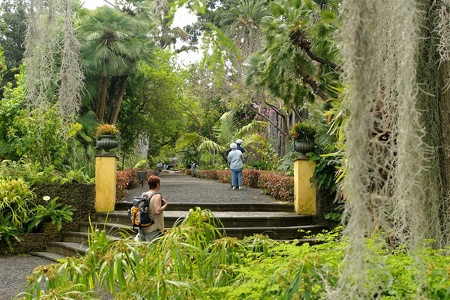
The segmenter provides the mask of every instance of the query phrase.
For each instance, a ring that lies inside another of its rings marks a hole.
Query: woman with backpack
[[[163,213],[166,208],[168,204],[166,200],[162,198],[161,194],[159,193],[160,189],[160,177],[154,175],[150,175],[148,179],[149,191],[142,194],[142,197],[146,197],[150,199],[148,213],[150,217],[154,220],[154,224],[146,227],[139,227],[139,240],[142,242],[150,242],[163,234],[165,228],[164,225],[164,215]]]

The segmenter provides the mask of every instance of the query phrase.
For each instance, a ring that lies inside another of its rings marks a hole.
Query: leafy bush
[[[271,197],[285,201],[293,201],[294,197],[294,178],[286,175],[273,172],[264,171],[259,174],[259,181],[258,187],[263,190],[266,195],[270,195]]]
[[[62,171],[57,171],[53,165],[43,168],[39,164],[31,163],[25,159],[20,161],[16,161],[4,160],[0,162],[0,176],[4,177],[21,178],[30,185],[52,183],[71,183],[75,182],[82,183],[92,183],[94,179],[90,177],[80,170],[69,170],[65,173]]]
[[[50,222],[56,226],[58,230],[61,230],[63,222],[71,222],[74,209],[72,207],[65,205],[64,206],[58,203],[57,202],[58,198],[56,197],[49,201],[46,206],[42,205],[38,205],[32,209],[32,213],[33,217],[28,224],[28,232],[30,232],[44,222]],[[50,199],[50,197],[47,198]]]
[[[336,177],[337,165],[334,157],[330,156],[324,156],[313,154],[310,159],[310,161],[316,162],[316,165],[313,176],[311,181],[316,184],[317,189],[325,191],[330,194],[334,193],[336,190]]]
[[[91,178],[81,170],[70,170],[65,174],[66,175],[59,180],[58,179],[58,183],[64,184],[65,183],[93,183],[95,180],[95,178]]]
[[[116,171],[117,175],[116,182],[116,201],[118,201],[123,198],[127,195],[127,190],[131,188],[133,180],[133,175],[131,171],[132,170],[119,170],[121,171]],[[137,181],[137,178],[134,179]]]
[[[8,132],[8,137],[12,142],[10,146],[21,159],[25,159],[35,165],[39,166],[43,169],[53,166],[57,168],[61,167],[64,161],[68,148],[68,142],[77,132],[71,129],[76,127],[74,124],[63,122],[59,116],[57,107],[52,107],[44,110],[36,109],[30,112],[26,110],[22,111],[21,115],[16,116]]]
[[[68,258],[66,262],[37,268],[29,279],[26,293],[20,295],[27,299],[37,299],[52,295],[55,299],[77,295],[82,298],[146,299],[322,299],[330,298],[327,292],[337,289],[347,245],[347,240],[341,238],[342,227],[315,236],[318,241],[315,245],[273,241],[263,235],[256,235],[240,240],[223,236],[220,222],[214,219],[211,212],[198,209],[188,211],[188,215],[182,223],[168,231],[164,236],[151,243],[139,243],[132,241],[109,241],[106,237],[106,232],[92,229],[94,238],[89,239],[89,252],[84,258]],[[417,264],[413,254],[400,247],[390,252],[374,243],[373,237],[367,240],[369,250],[368,262],[382,256],[386,267],[373,269],[370,274],[383,280],[376,283],[378,299],[416,299],[419,294],[421,299],[449,299],[450,287],[448,268],[450,261],[450,248],[435,250],[426,246],[417,254],[424,265]],[[46,286],[44,290],[41,286],[42,281]]]
[[[13,238],[19,241],[18,235],[27,231],[29,232],[38,226],[41,222],[48,221],[53,223],[60,230],[62,223],[72,221],[72,217],[73,209],[68,206],[62,206],[56,202],[56,198],[51,201],[46,205],[37,205],[36,196],[31,190],[28,184],[22,179],[13,179],[9,177],[4,178],[0,177],[0,239],[5,239],[9,246],[11,247],[10,239]]]
[[[197,169],[196,172],[196,177],[198,177],[204,179],[218,180],[217,170],[201,170]]]
[[[254,161],[256,162],[251,162],[247,164],[250,167],[257,170],[270,170],[272,166],[269,162],[265,161]]]
[[[259,170],[249,169],[251,170],[244,169],[243,172],[243,184],[249,187],[254,188],[258,188],[259,186],[259,177],[261,172]]]
[[[3,178],[0,177],[0,228],[3,228],[0,232],[0,239],[5,239],[9,245],[11,236],[18,240],[17,234],[24,231],[23,229],[32,217],[32,211],[31,209],[34,205],[35,196],[26,182],[21,179],[13,179],[9,177]]]
[[[139,179],[138,174],[136,169],[130,169],[126,170],[120,170],[116,171],[117,176],[116,181],[116,201],[118,201],[125,197],[127,194],[127,190],[142,186],[141,185],[141,183]],[[148,170],[146,171],[150,174],[154,174],[154,170]]]
[[[231,171],[229,170],[218,170],[216,171],[217,179],[218,181],[222,183],[231,183]]]

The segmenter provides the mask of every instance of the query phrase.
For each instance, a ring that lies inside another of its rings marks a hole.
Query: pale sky
[[[188,10],[184,8],[180,8],[175,15],[174,24],[174,26],[182,27],[186,25],[191,24],[196,20],[196,16],[189,14]],[[94,9],[100,6],[109,5],[108,2],[114,4],[115,0],[107,0],[107,2],[104,0],[84,0],[83,8],[84,7],[90,9]]]
[[[107,5],[107,3],[103,0],[84,0],[84,3],[83,7],[90,9],[94,9],[99,6]],[[114,0],[108,2],[113,3],[114,3]],[[82,2],[83,4],[83,1],[81,1]]]

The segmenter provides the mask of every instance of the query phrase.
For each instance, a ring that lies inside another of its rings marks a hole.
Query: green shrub
[[[21,179],[13,179],[9,177],[4,178],[0,177],[0,224],[5,225],[11,225],[17,228],[22,228],[27,221],[31,218],[31,208],[35,206],[35,199],[36,197],[26,182]]]
[[[19,240],[18,235],[26,231],[30,232],[40,224],[45,221],[52,222],[60,230],[63,222],[68,222],[72,221],[72,217],[73,209],[68,206],[62,206],[56,202],[56,198],[45,205],[37,205],[36,196],[31,190],[29,185],[23,179],[13,179],[9,177],[4,178],[0,176],[0,239],[4,239],[11,248],[11,238]]]
[[[139,243],[124,240],[113,242],[107,240],[105,231],[92,230],[94,238],[89,241],[89,252],[84,258],[68,258],[66,262],[37,268],[28,281],[27,294],[20,295],[30,300],[51,295],[55,298],[70,297],[70,293],[86,298],[143,299],[225,299],[229,300],[252,299],[325,299],[329,297],[328,292],[337,289],[348,242],[341,237],[342,227],[316,236],[318,243],[298,245],[297,241],[289,242],[276,242],[260,234],[240,240],[221,235],[220,225],[208,210],[190,210],[186,219],[153,243]],[[383,256],[384,268],[374,268],[370,273],[382,280],[366,283],[377,287],[376,299],[450,299],[450,277],[448,269],[450,262],[450,248],[436,250],[426,246],[417,253],[408,252],[401,247],[389,252],[378,246],[372,237],[366,241],[369,248],[366,262],[376,261]],[[46,286],[43,290],[42,281]]]
[[[270,170],[272,166],[272,164],[268,162],[264,161],[254,161],[256,162],[251,162],[247,164],[247,165],[253,169],[260,170]]]
[[[0,162],[0,176],[4,177],[21,178],[31,186],[38,184],[54,183],[58,183],[62,184],[67,183],[93,183],[94,179],[90,177],[80,170],[70,170],[66,171],[56,170],[53,165],[43,168],[39,164],[31,163],[25,159],[20,161],[16,161],[4,160]]]
[[[8,138],[14,142],[11,145],[15,152],[22,159],[26,158],[30,163],[40,166],[41,169],[45,169],[51,166],[58,168],[62,166],[68,149],[68,141],[77,133],[70,129],[74,124],[62,122],[61,118],[58,113],[58,108],[55,106],[44,110],[36,109],[30,112],[26,110],[22,111],[21,115],[15,117],[12,125],[8,133]]]
[[[58,230],[61,230],[63,222],[71,222],[74,210],[71,206],[65,205],[64,206],[58,203],[57,204],[58,197],[51,199],[46,205],[38,205],[32,209],[32,213],[33,217],[28,224],[28,232],[31,232],[33,229],[38,227],[41,223],[46,222],[50,222],[56,226]],[[47,196],[49,200],[51,198]]]
[[[334,157],[330,156],[322,156],[315,154],[313,154],[310,159],[310,161],[316,162],[316,166],[314,170],[313,176],[311,180],[316,186],[317,189],[325,191],[330,194],[334,193],[336,190],[336,177],[337,165]]]

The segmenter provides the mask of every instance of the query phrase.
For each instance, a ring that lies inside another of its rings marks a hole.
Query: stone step
[[[136,228],[134,231],[131,225],[127,225],[114,223],[100,222],[81,222],[80,225],[80,232],[87,232],[91,233],[93,229],[105,230],[106,234],[110,236],[122,238],[127,238],[138,233]]]
[[[229,237],[243,238],[256,234],[260,234],[267,235],[269,238],[280,241],[285,240],[291,240],[308,238],[308,237],[313,234],[319,233],[328,228],[326,226],[318,225],[302,225],[298,226],[280,226],[258,227],[251,226],[245,227],[228,227],[218,228]],[[137,234],[138,230],[136,227],[133,231],[132,225],[122,225],[118,228],[118,224],[113,223],[93,222],[91,224],[85,223],[81,225],[80,230],[87,229],[91,225],[102,230],[106,230],[107,234],[123,238],[130,238]],[[165,227],[168,229],[171,227]]]
[[[240,239],[251,236],[255,234],[261,234],[267,236],[273,240],[282,241],[302,240],[302,242],[308,242],[308,240],[313,241],[308,237],[313,234],[317,234],[328,228],[326,226],[318,225],[307,225],[305,226],[293,226],[271,227],[245,227],[227,228],[223,228],[223,231],[227,233],[225,234],[230,237],[235,237]]]
[[[312,224],[313,221],[313,217],[308,215],[298,215],[294,213],[276,211],[274,212],[248,211],[212,211],[214,217],[220,220],[224,227],[245,227],[249,226],[258,227],[293,226],[306,225]],[[126,211],[114,211],[109,213],[97,213],[97,222],[106,222],[127,225],[131,224]],[[171,227],[178,222],[186,217],[188,211],[164,211],[164,218],[166,227]]]
[[[84,232],[72,232],[66,231],[68,232],[63,232],[63,241],[66,242],[84,244],[88,243],[89,238],[93,238],[93,234],[92,233]],[[107,235],[107,238],[114,241],[122,239],[120,237],[109,235]]]
[[[43,251],[39,252],[29,252],[30,255],[41,257],[52,261],[57,262],[66,258],[67,256],[51,252],[48,252]]]
[[[88,239],[94,235],[92,233],[84,232],[63,232],[63,242],[52,242],[46,244],[47,251],[39,252],[30,252],[30,255],[33,255],[49,259],[56,262],[60,260],[70,256],[74,256],[85,255],[88,248]],[[114,241],[121,240],[121,237],[107,235],[107,238]]]
[[[87,243],[79,244],[81,243],[65,242],[50,242],[46,244],[46,252],[55,253],[66,257],[71,256],[80,256],[78,255],[84,256],[88,250]]]
[[[280,202],[282,201],[271,203],[245,203],[245,199],[242,203],[199,203],[195,204],[189,203],[184,203],[170,202],[167,210],[180,211],[187,211],[196,207],[200,207],[202,209],[207,209],[213,211],[223,211],[221,212],[230,211],[251,211],[258,212],[256,211],[269,212],[294,212],[294,204],[291,202]],[[132,201],[118,201],[115,205],[115,211],[125,211],[129,209],[132,205]]]
[[[297,244],[307,243],[314,244],[317,240],[307,237],[311,234],[319,233],[327,227],[316,225],[310,225],[308,226],[274,227],[262,227],[258,228],[252,227],[228,228],[221,228],[222,233],[230,237],[235,237],[240,239],[257,234],[267,235],[270,239],[281,241],[288,241],[297,240]],[[47,251],[37,252],[30,252],[30,254],[48,259],[57,262],[63,260],[68,257],[73,256],[85,255],[88,251],[87,240],[93,234],[85,232],[64,232],[64,242],[52,242],[47,244]],[[108,235],[108,239],[112,240],[131,239],[137,234],[137,230],[133,232],[132,228],[127,228],[127,235],[121,230],[116,233],[122,236],[114,236]],[[109,232],[111,232],[117,229],[116,224],[102,223],[85,224],[85,229],[98,226],[103,229],[114,229]]]

